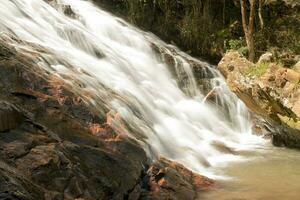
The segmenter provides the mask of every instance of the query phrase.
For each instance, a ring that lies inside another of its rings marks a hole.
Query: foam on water
[[[0,23],[1,37],[10,34],[26,42],[36,44],[51,51],[51,54],[40,54],[41,60],[38,64],[49,72],[79,80],[85,84],[85,90],[96,96],[88,102],[99,107],[104,106],[118,113],[121,117],[130,127],[129,133],[141,142],[150,156],[162,155],[180,162],[192,169],[211,176],[210,169],[224,162],[243,159],[241,156],[224,154],[211,144],[215,141],[219,141],[232,148],[241,149],[251,149],[264,142],[261,138],[252,135],[249,114],[245,107],[228,89],[221,75],[207,63],[192,58],[175,48],[166,44],[151,34],[141,31],[122,20],[98,8],[88,1],[80,0],[59,0],[56,9],[42,0],[1,0],[0,5]],[[216,104],[207,102],[206,94],[202,93],[197,86],[191,67],[187,59],[199,63],[214,76],[210,80],[210,85],[219,97]],[[172,55],[175,62],[177,77],[173,76],[164,60],[152,48],[153,42]],[[66,17],[62,11],[62,5],[69,5],[76,14],[75,18]],[[34,51],[34,47],[11,41],[20,50]],[[185,89],[180,88],[176,81],[182,79],[187,77]],[[60,60],[64,59],[68,65]]]

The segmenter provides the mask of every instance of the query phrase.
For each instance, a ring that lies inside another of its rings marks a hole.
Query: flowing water
[[[217,186],[214,189],[202,194],[202,199],[207,200],[215,199],[222,200],[300,200],[300,172],[299,168],[300,164],[300,160],[299,151],[281,148],[280,149],[266,145],[265,147],[255,152],[250,153],[251,159],[244,162],[232,163],[229,165],[218,166],[215,171],[220,171],[226,174],[232,178],[227,180],[219,181]]]
[[[0,0],[0,27],[1,35],[21,52],[31,52],[39,56],[38,65],[49,72],[65,78],[89,104],[100,110],[104,107],[119,115],[122,120],[127,123],[127,133],[138,140],[144,147],[150,157],[154,159],[160,155],[173,159],[196,171],[214,178],[224,178],[235,175],[230,170],[234,171],[234,166],[242,166],[245,160],[257,157],[257,149],[265,146],[267,142],[260,137],[252,135],[251,123],[247,109],[228,89],[223,78],[214,67],[205,62],[194,59],[172,46],[166,44],[151,34],[142,31],[98,8],[88,1],[80,0],[58,0],[52,6],[41,0]],[[193,70],[190,61],[196,63],[212,75],[209,80],[211,89],[218,97],[215,103],[207,101],[208,94],[199,89],[193,74]],[[239,152],[254,152],[247,155],[239,155],[229,154],[220,150],[215,144],[221,144]],[[171,72],[170,67],[161,52],[166,52],[172,56],[175,74]],[[67,16],[63,13],[69,4],[74,12]],[[241,164],[235,164],[222,170],[222,166],[236,161]],[[52,53],[36,51],[35,46],[43,48]],[[84,88],[77,86],[76,81],[84,82]],[[119,132],[121,122],[113,127]],[[153,45],[159,47],[161,54],[154,50]],[[93,94],[93,98],[88,98],[87,93]],[[17,40],[8,39],[14,36]]]

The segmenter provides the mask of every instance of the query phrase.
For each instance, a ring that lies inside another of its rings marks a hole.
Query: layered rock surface
[[[116,117],[106,108],[102,108],[103,112],[86,103],[86,99],[76,92],[70,84],[61,77],[51,74],[40,68],[38,64],[40,60],[39,53],[52,53],[40,47],[35,47],[37,52],[18,51],[5,40],[1,38],[0,45],[0,178],[0,199],[109,199],[198,199],[200,191],[212,186],[213,182],[209,179],[194,173],[179,164],[162,158],[156,161],[150,161],[139,143],[122,132],[116,132],[111,126]],[[107,113],[106,117],[103,113]]]
[[[292,69],[285,68],[276,63],[264,62],[253,64],[236,52],[228,52],[219,63],[218,68],[225,77],[230,88],[250,109],[264,120],[263,124],[265,125],[262,127],[272,133],[273,141],[275,145],[283,145],[293,147],[300,148],[300,125],[299,127],[300,107],[300,73]]]

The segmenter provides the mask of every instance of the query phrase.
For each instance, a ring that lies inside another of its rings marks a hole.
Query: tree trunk
[[[248,59],[252,62],[256,61],[255,60],[255,51],[254,38],[252,34],[251,37],[250,35],[248,40],[249,40],[248,50],[249,48],[249,57]]]
[[[249,25],[249,60],[252,62],[254,62],[255,58],[255,54],[254,39],[254,27],[255,11],[255,6],[256,0],[250,0],[250,14],[249,18],[250,16]]]
[[[250,2],[250,9],[249,20],[249,24],[247,21],[247,15],[246,0],[240,0],[241,7],[242,21],[243,28],[246,40],[247,46],[249,53],[249,60],[252,62],[254,62],[255,58],[255,54],[254,37],[254,26],[255,8],[255,0],[249,0]]]
[[[226,0],[223,0],[223,25],[225,28],[226,20]]]

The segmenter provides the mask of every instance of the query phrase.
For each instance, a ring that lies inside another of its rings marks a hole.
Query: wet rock
[[[0,132],[2,132],[9,131],[9,130],[17,128],[22,122],[24,119],[23,115],[21,114],[19,110],[8,102],[2,101],[0,101]]]
[[[135,142],[128,138],[115,142],[115,134],[108,134],[103,138],[97,136],[99,129],[88,129],[90,122],[99,123],[105,132],[109,133],[114,132],[111,128],[107,126],[99,113],[95,114],[88,105],[73,100],[78,96],[65,85],[63,81],[53,80],[52,76],[39,69],[31,59],[23,62],[24,56],[16,54],[10,60],[2,61],[0,65],[2,78],[0,81],[0,85],[4,86],[0,92],[0,97],[5,97],[5,103],[1,103],[1,131],[5,131],[0,136],[0,161],[14,169],[16,174],[20,174],[20,181],[14,181],[17,188],[24,188],[24,195],[21,199],[73,199],[77,198],[92,199],[109,199],[118,196],[122,197],[136,185],[144,168],[147,164],[146,154]],[[39,185],[41,197],[31,197],[36,194],[24,186],[28,182],[33,185]],[[14,195],[13,188],[7,187],[8,196]],[[0,189],[10,183],[1,182]],[[30,66],[25,68],[23,64]],[[17,109],[19,106],[23,110]]]
[[[43,199],[43,193],[42,188],[34,184],[29,180],[17,171],[14,167],[7,164],[1,159],[0,160],[0,199],[6,199],[19,200],[19,199],[23,200],[27,199],[32,200],[39,199]]]
[[[67,16],[73,18],[78,18],[78,17],[70,5],[63,4],[62,5],[60,1],[54,0],[43,0],[45,1],[55,8],[56,9],[60,11]]]
[[[300,149],[300,132],[296,129],[291,128],[288,126],[287,126],[280,124],[272,124],[271,128],[272,127],[275,127],[275,129],[271,129],[272,135],[272,143],[276,146],[291,147]]]
[[[75,13],[72,9],[70,5],[64,5],[62,6],[64,14],[73,18],[75,18],[76,14]]]
[[[228,154],[237,154],[237,152],[233,149],[229,147],[225,144],[223,142],[217,141],[213,141],[212,144],[217,150],[223,153]]]
[[[169,69],[173,76],[173,77],[177,77],[176,80],[179,88],[181,88],[185,94],[194,96],[188,88],[194,87],[190,81],[189,75],[190,77],[193,73],[194,78],[195,76],[195,81],[198,86],[203,93],[208,94],[212,89],[210,80],[215,77],[212,68],[214,66],[209,66],[206,62],[202,62],[194,59],[188,55],[180,54],[180,58],[178,57],[179,53],[177,49],[171,46],[167,48],[155,43],[151,43],[151,47],[156,54],[166,63]],[[185,70],[184,64],[190,64],[192,71],[190,72]]]
[[[162,176],[166,182],[163,184],[158,181],[159,174],[155,174],[150,166],[154,166],[147,157],[145,152],[138,142],[119,132],[111,126],[118,118],[117,114],[112,117],[105,108],[97,110],[92,106],[86,103],[90,95],[82,96],[63,80],[69,77],[59,77],[48,73],[38,66],[39,52],[52,53],[39,47],[34,47],[36,51],[35,55],[24,54],[20,51],[16,52],[10,45],[0,40],[0,119],[1,123],[0,144],[0,199],[42,200],[79,199],[135,199],[155,197],[164,197],[168,199],[167,193],[176,199],[195,197],[198,190],[211,182],[207,179],[188,170],[182,166],[162,160],[155,163],[156,168],[163,169],[166,176]],[[166,186],[178,191],[170,193]],[[161,189],[153,191],[156,186]]]
[[[213,181],[203,176],[201,176],[187,169],[182,165],[178,163],[168,160],[164,158],[160,158],[160,160],[152,165],[147,172],[146,180],[145,181],[149,187],[142,194],[142,199],[172,199],[177,200],[184,199],[189,200],[196,199],[200,199],[199,195],[200,191],[206,190],[215,185]]]
[[[23,141],[12,141],[14,142],[7,143],[3,145],[3,149],[4,149],[6,155],[10,158],[17,158],[22,156],[28,153],[30,149],[31,144]]]
[[[272,125],[269,125],[269,124],[265,119],[258,115],[252,115],[252,120],[253,124],[252,128],[253,134],[257,135],[262,136],[267,139],[271,139],[272,137],[271,133]]]

